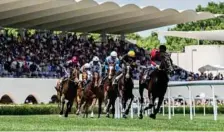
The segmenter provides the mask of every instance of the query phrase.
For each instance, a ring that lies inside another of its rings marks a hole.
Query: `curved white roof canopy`
[[[211,40],[224,41],[224,30],[213,30],[211,31],[190,31],[186,32],[182,31],[158,31],[156,32],[160,35],[167,36],[180,37],[185,38],[189,38],[201,40]]]
[[[101,32],[118,34],[119,33],[127,33],[134,32],[156,28],[164,26],[171,25],[188,22],[201,20],[208,19],[216,17],[216,15],[209,13],[198,13],[192,10],[188,10],[180,12],[174,9],[159,10],[158,8],[151,6],[141,8],[133,4],[126,5],[121,7],[117,4],[113,2],[107,2],[100,4],[92,0],[84,0],[77,2],[74,0],[0,0],[0,26],[6,27],[23,28],[55,30],[67,31],[86,32],[94,32],[101,33]]]

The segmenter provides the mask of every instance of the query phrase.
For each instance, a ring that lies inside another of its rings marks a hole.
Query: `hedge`
[[[58,114],[60,110],[59,109],[57,105],[1,105],[0,108],[0,115],[43,115],[54,114]],[[197,106],[195,110],[197,114],[203,114],[204,112],[204,108],[199,106]],[[175,110],[175,114],[182,114],[183,112],[183,107],[176,107]],[[207,106],[206,109],[206,114],[213,114],[213,107],[209,106]],[[224,108],[223,106],[219,106],[218,109],[218,113],[220,114],[224,114]],[[186,114],[189,114],[189,107],[186,107],[185,110],[186,110]],[[71,114],[74,114],[76,110],[73,106]],[[168,113],[168,109],[169,108],[165,107],[165,113]],[[94,112],[97,112],[97,108],[94,108]],[[137,111],[135,108],[135,112]],[[162,112],[162,108],[161,111],[159,112]]]

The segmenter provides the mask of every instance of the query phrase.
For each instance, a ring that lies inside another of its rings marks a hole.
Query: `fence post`
[[[170,92],[170,87],[168,87],[168,119],[171,119],[171,94],[170,96],[171,92],[170,94],[171,90]]]
[[[216,122],[217,118],[217,103],[216,105],[217,101],[215,97],[215,89],[211,84],[210,86],[212,90],[212,91],[213,105],[212,103],[213,107],[214,119]]]
[[[195,98],[193,98],[193,114],[195,117],[196,113],[195,110],[196,112],[195,108],[196,110],[195,102]]]
[[[203,109],[204,113],[204,117],[206,114],[206,101],[205,96],[203,102],[204,100],[204,107],[203,105],[204,109],[203,107],[204,111]]]
[[[164,104],[164,100],[163,103],[162,108],[163,116],[165,116]]]
[[[120,114],[120,101],[119,97],[118,97],[115,102],[115,118],[119,118],[118,119],[121,117]]]
[[[172,98],[173,103],[172,104],[172,116],[174,116],[175,112],[175,107],[174,109],[175,105],[175,100],[176,99]]]
[[[190,112],[190,120],[193,120],[192,109],[192,101],[191,88],[187,85],[188,90],[189,94],[189,98]]]
[[[185,117],[185,98],[183,98],[183,114]]]
[[[131,105],[131,117],[133,120],[134,115],[133,110],[133,102]]]

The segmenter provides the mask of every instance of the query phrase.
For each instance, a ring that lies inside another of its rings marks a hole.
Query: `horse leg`
[[[126,107],[127,99],[122,97],[122,108],[123,118],[127,118],[126,114],[125,113]]]
[[[84,97],[81,97],[78,102],[79,104],[78,105],[78,109],[76,113],[76,115],[79,115],[81,110],[82,106],[84,106],[85,101]]]
[[[64,111],[65,99],[64,95],[62,95],[61,100],[61,105],[62,103],[61,107],[60,116],[62,116]]]
[[[126,108],[125,114],[128,115],[129,113],[129,111],[131,107],[134,97],[134,95],[132,95],[131,100],[129,104],[127,110]]]
[[[142,85],[143,84],[139,84],[140,87],[139,87],[140,101],[140,112],[139,119],[143,119],[143,113],[142,115],[143,111],[143,106],[144,100],[143,96],[144,88]]]
[[[116,98],[114,99],[112,99],[112,104],[111,102],[112,106],[112,118],[115,118],[115,104]]]
[[[96,103],[97,99],[95,97],[92,101],[90,108],[90,109],[92,113],[91,112],[91,117],[92,119],[94,115],[93,114],[93,109]]]
[[[108,105],[106,107],[106,117],[109,118],[110,118],[109,113],[109,111],[112,104],[113,107],[112,103],[112,100],[110,98],[108,101]]]
[[[100,98],[98,100],[98,117],[99,119],[102,112],[102,100],[104,99]]]
[[[69,111],[71,103],[71,102],[66,100],[65,103],[66,101],[66,107],[67,105],[66,111],[64,116],[67,118],[68,116]]]
[[[152,98],[151,100],[152,96],[151,97],[152,92],[152,84],[153,80],[152,79],[149,83],[148,89],[148,93],[149,105],[143,110],[147,110],[150,109],[154,106],[154,102]]]
[[[163,95],[162,97],[159,97],[159,101],[158,102],[156,110],[154,106],[154,110],[153,114],[150,114],[150,118],[155,119],[156,119],[156,116],[159,111],[160,108],[164,99]]]

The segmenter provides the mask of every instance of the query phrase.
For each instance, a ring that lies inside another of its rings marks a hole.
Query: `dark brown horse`
[[[71,109],[73,105],[74,100],[77,94],[78,79],[79,75],[79,70],[75,68],[72,73],[70,77],[62,82],[61,81],[62,85],[63,86],[58,85],[56,88],[57,94],[59,101],[61,107],[60,116],[62,116],[64,112],[64,108],[65,102],[67,107],[67,108],[65,112],[65,117],[68,117],[68,113],[71,112]]]
[[[153,119],[156,119],[156,114],[158,113],[162,103],[164,99],[165,94],[167,90],[168,84],[169,79],[168,78],[167,73],[163,70],[156,69],[156,70],[152,72],[150,81],[146,81],[146,84],[140,83],[139,88],[141,106],[139,118],[142,119],[143,117],[142,113],[143,111],[143,94],[145,87],[148,91],[148,97],[150,101],[151,99],[151,94],[152,96],[152,104],[151,104],[144,109],[145,110],[147,110],[153,108],[154,113],[149,116]],[[155,99],[158,98],[159,98],[158,105],[157,103],[157,108],[155,108]]]
[[[123,118],[127,118],[126,114],[127,116],[129,113],[129,111],[131,107],[132,102],[134,98],[133,92],[132,91],[134,87],[134,84],[132,80],[131,66],[127,65],[124,70],[123,76],[121,78],[118,82],[118,86],[119,94],[121,98],[122,104],[122,108]],[[126,104],[129,99],[130,99],[130,102],[127,109],[126,108]]]
[[[85,112],[84,115],[84,117],[88,118],[88,114],[89,106],[92,112],[95,105],[97,100],[98,100],[98,117],[99,119],[102,112],[102,102],[104,98],[104,93],[102,87],[100,87],[100,77],[98,72],[94,72],[93,75],[92,81],[89,83],[87,85],[83,92],[84,92],[82,99],[81,97],[81,102],[79,106],[79,112],[80,110],[82,105],[84,105],[83,107]]]
[[[104,89],[104,93],[106,108],[106,113],[107,115],[105,116],[109,118],[110,117],[109,115],[109,111],[112,106],[112,115],[114,119],[115,115],[115,103],[117,96],[117,90],[112,86],[112,82],[115,76],[115,67],[112,63],[111,65],[109,65],[108,71],[107,75],[108,75],[107,79],[105,81],[104,86],[103,84]]]

